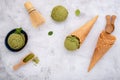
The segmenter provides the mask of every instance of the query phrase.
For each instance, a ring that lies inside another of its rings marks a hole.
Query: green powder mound
[[[25,61],[25,63],[29,61],[35,57],[36,56],[32,53],[30,53],[30,54],[26,56],[23,60],[24,63]]]
[[[75,12],[76,16],[79,16],[80,14],[80,10],[78,8]]]
[[[72,51],[78,49],[80,46],[80,42],[78,38],[74,36],[67,36],[65,40],[64,45],[66,49]]]
[[[8,45],[13,49],[18,49],[22,48],[25,44],[25,39],[24,34],[18,34],[15,33],[11,34],[8,38]]]
[[[55,7],[54,7],[51,14],[52,19],[58,22],[60,22],[66,20],[67,16],[68,16],[68,12],[66,8],[60,5]]]
[[[49,31],[48,34],[50,37],[53,33],[53,31]]]
[[[32,61],[36,63],[37,65],[40,61],[38,57],[37,57],[35,57]]]

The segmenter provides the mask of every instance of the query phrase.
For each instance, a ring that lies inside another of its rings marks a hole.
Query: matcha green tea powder
[[[8,42],[9,46],[13,49],[18,49],[22,48],[25,44],[25,38],[23,34],[18,34],[14,33],[10,35],[8,39]]]
[[[50,36],[54,35],[53,34],[53,31],[49,31],[48,34]]]
[[[80,10],[78,8],[75,12],[75,15],[78,16],[80,15]]]

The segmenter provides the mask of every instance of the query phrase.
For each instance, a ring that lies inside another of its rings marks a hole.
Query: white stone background
[[[45,18],[46,22],[38,28],[37,29],[33,27],[32,26],[27,12],[24,7],[24,3],[28,0],[0,0],[0,80],[120,80],[120,47],[120,36],[119,38],[120,30],[120,0],[30,0],[36,8]],[[111,15],[115,14],[117,17],[117,19],[115,23],[115,30],[113,33],[117,38],[117,40],[114,45],[105,55],[96,65],[92,70],[91,72],[87,72],[88,67],[95,47],[96,45],[97,39],[100,33],[105,27],[106,22],[105,17],[107,14]],[[100,15],[97,21],[91,31],[82,45],[80,49],[77,50],[72,52],[68,51],[64,48],[64,40],[66,36],[81,26],[90,19],[96,15]],[[27,32],[28,36],[28,42],[24,49],[17,53],[9,51],[4,44],[4,41],[6,36],[9,31],[17,27],[21,27]],[[68,10],[69,14],[67,20],[61,23],[58,23],[52,20],[50,16],[51,14],[52,8],[56,6],[57,5],[61,5],[65,6]],[[39,57],[40,61],[40,63],[36,66],[32,63],[30,63],[21,68],[17,71],[12,70],[13,65],[14,65],[19,62],[20,59],[29,53],[30,52],[32,52]],[[80,9],[81,13],[79,17],[76,17],[74,13],[76,9]],[[51,36],[48,36],[48,31],[52,31],[55,33]]]

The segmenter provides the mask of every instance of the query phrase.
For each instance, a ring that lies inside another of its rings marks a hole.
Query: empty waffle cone
[[[89,21],[81,27],[72,33],[71,35],[73,35],[79,38],[80,42],[80,44],[82,44],[90,31],[97,20],[98,16],[95,16],[94,18]]]
[[[116,39],[116,37],[110,34],[107,34],[104,30],[100,35],[98,39],[98,41],[95,49],[90,63],[88,70],[88,73],[95,65],[105,54],[113,45]]]

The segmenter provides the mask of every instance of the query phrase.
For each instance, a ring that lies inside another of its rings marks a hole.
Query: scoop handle
[[[116,17],[117,16],[113,15],[112,16],[111,24],[114,24],[116,19]]]
[[[106,24],[111,24],[111,20],[110,15],[107,15],[106,18]]]
[[[23,62],[21,62],[13,66],[13,69],[16,70],[17,70],[24,65],[26,64]]]

